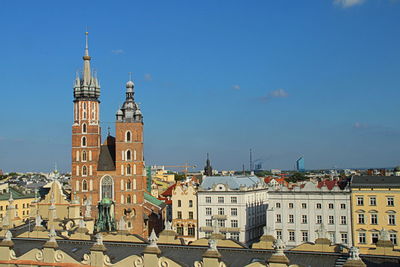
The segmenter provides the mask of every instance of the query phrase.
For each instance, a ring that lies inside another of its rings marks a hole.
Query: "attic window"
[[[224,188],[221,186],[219,186],[219,190],[222,190]]]

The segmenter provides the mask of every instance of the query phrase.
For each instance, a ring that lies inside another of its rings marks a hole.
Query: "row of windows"
[[[125,142],[132,142],[132,135],[131,131],[126,131],[125,134]],[[87,125],[88,124],[84,123],[82,125],[82,133],[87,133]]]
[[[88,185],[88,183],[87,180],[82,180],[81,184],[82,186],[82,191],[90,191],[88,190],[92,191],[93,189],[93,180],[90,180]],[[75,190],[78,191],[80,190],[80,182],[77,180],[75,183],[75,188],[76,186]]]
[[[132,151],[129,149],[125,151],[120,152],[122,153],[122,160],[129,161],[133,160],[137,160],[137,155],[136,150],[133,150],[133,154]]]
[[[230,233],[230,236],[228,236],[228,233],[222,232],[221,234],[225,236],[225,240],[227,238],[229,238],[233,240],[239,241],[239,233]],[[210,238],[212,233],[210,232],[205,232],[205,238]]]
[[[191,211],[189,212],[188,213],[188,219],[194,219],[193,212]],[[177,214],[177,219],[182,219],[182,211],[178,211]]]
[[[189,200],[188,205],[189,207],[193,207],[193,200]],[[182,201],[180,200],[178,200],[177,205],[179,207],[183,206],[182,205]]]
[[[87,153],[84,149],[80,155],[80,151],[76,151],[76,161],[79,161],[86,162],[88,158],[89,161],[93,160],[92,159],[92,151],[90,151]],[[80,157],[81,154],[81,159]]]
[[[126,183],[124,180],[121,180],[121,190],[136,190],[136,179],[133,179],[132,182],[129,178],[127,181],[126,179]]]
[[[227,224],[226,220],[218,219],[217,222],[218,227],[226,227]],[[234,228],[238,228],[238,220],[234,219],[232,220],[230,220],[230,227]],[[210,227],[214,226],[213,225],[212,219],[206,219],[206,226]]]
[[[125,183],[124,180],[121,180],[121,190],[129,190],[136,189],[136,181],[137,180],[133,179],[133,184],[132,182],[129,178]],[[89,180],[89,185],[87,181],[87,180],[82,180],[82,191],[83,191],[93,190],[93,180]],[[79,181],[76,181],[76,190],[79,191]]]
[[[88,169],[86,165],[82,166],[82,171],[81,169],[82,176],[86,176],[90,175],[89,176],[93,175],[93,169],[91,165],[90,165]],[[80,174],[80,168],[78,165],[76,168],[76,176],[79,176]]]
[[[386,206],[390,206],[393,207],[394,205],[394,197],[392,196],[387,196],[386,199]],[[369,199],[369,205],[372,206],[377,206],[377,200],[375,196],[370,196]],[[362,196],[357,196],[357,205],[360,206],[364,206],[364,197]]]
[[[288,238],[290,242],[296,242],[296,235],[295,231],[291,230],[289,230],[288,233]],[[340,239],[341,243],[346,244],[348,243],[348,234],[346,233],[341,233],[340,235]],[[301,234],[302,242],[308,242],[309,240],[309,232],[307,231],[302,231],[302,236]],[[331,241],[335,243],[336,241],[336,239],[335,232],[329,232],[330,238]],[[282,236],[282,230],[276,230],[276,235],[277,239],[283,239]]]
[[[137,203],[137,199],[135,194],[131,195],[130,194],[125,196],[123,195],[121,195],[121,204],[124,204],[125,203],[125,199],[126,199],[126,203],[129,204],[134,203],[132,204],[136,204]]]
[[[87,103],[83,102],[82,119],[86,120],[87,118],[87,113],[86,104]],[[96,110],[96,106],[95,103],[93,103],[91,111],[92,111],[92,119],[95,119]],[[86,124],[83,124],[82,127],[82,131],[85,132],[86,132]],[[75,109],[76,111],[76,106]],[[89,108],[89,105],[88,106]]]
[[[328,206],[329,209],[334,209],[334,203],[329,203]],[[293,209],[294,207],[294,203],[288,203],[288,208]],[[308,208],[307,207],[307,203],[301,203],[301,207],[304,209]],[[317,209],[322,209],[322,205],[321,203],[317,203],[316,206]],[[345,203],[341,203],[340,206],[341,209],[346,209],[346,205]],[[276,208],[281,208],[281,203],[277,202],[275,205]]]
[[[387,221],[389,226],[390,225],[396,225],[396,218],[395,214],[388,214]],[[378,223],[378,214],[371,214],[370,219],[370,224],[377,225]],[[361,213],[359,214],[358,215],[358,224],[366,224],[366,218],[365,214]]]
[[[205,213],[208,217],[209,216],[213,215],[212,210],[212,208],[210,207],[206,207],[205,209]],[[233,216],[237,216],[238,212],[238,209],[236,208],[231,208],[230,211],[230,215]],[[217,209],[218,215],[225,215],[225,209],[220,207],[218,208]]]
[[[30,203],[23,203],[22,206],[23,209],[28,208],[29,208]],[[4,205],[6,206],[0,206],[0,211],[6,210],[8,209],[8,205]],[[18,209],[18,204],[15,204],[15,209]]]
[[[187,228],[187,236],[195,236],[195,232],[196,228],[195,225],[189,225]],[[182,225],[177,225],[176,227],[176,231],[178,235],[183,236],[184,234],[184,226]]]
[[[358,243],[363,244],[367,244],[367,234],[364,232],[359,232],[358,235]],[[393,245],[397,245],[397,234],[395,233],[390,233],[389,238]],[[377,233],[371,233],[371,239],[370,239],[372,244],[375,244],[379,239],[379,234]]]
[[[238,203],[238,201],[237,197],[230,197],[230,203],[234,203],[234,204]],[[218,203],[225,203],[225,197],[218,197],[217,199]],[[212,203],[212,199],[211,197],[207,197],[205,198],[206,202],[207,203]]]
[[[22,216],[28,216],[29,214],[29,210],[24,211],[26,210],[22,211]],[[19,215],[18,216],[18,211],[15,211],[15,216],[18,217]],[[0,218],[3,218],[3,214],[1,212],[0,214]]]
[[[342,225],[346,225],[347,223],[347,217],[345,216],[340,216],[340,224]],[[295,223],[295,217],[293,214],[289,214],[288,217],[288,223]],[[308,216],[306,215],[302,215],[301,218],[301,223],[303,224],[307,224],[308,222]],[[316,224],[322,224],[323,222],[323,220],[322,215],[317,215],[316,218]],[[330,216],[332,215],[328,216],[328,224],[335,224],[335,216]],[[281,214],[276,214],[276,223],[282,223],[282,218]]]
[[[126,164],[128,165],[121,165],[121,175],[130,175],[134,174],[135,175],[137,174],[136,165],[137,164],[133,164],[133,169],[130,164]]]

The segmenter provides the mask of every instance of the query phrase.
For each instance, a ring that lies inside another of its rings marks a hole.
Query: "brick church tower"
[[[127,82],[125,102],[116,114],[115,137],[109,134],[102,145],[101,140],[101,134],[99,110],[100,106],[100,86],[98,80],[90,73],[90,58],[88,50],[87,32],[86,35],[86,45],[84,59],[84,68],[82,77],[77,77],[74,86],[74,123],[72,127],[72,198],[78,199],[82,205],[82,215],[98,218],[97,209],[99,201],[106,203],[113,202],[112,215],[119,229],[125,229],[130,232],[144,237],[148,236],[147,216],[144,211],[146,180],[143,152],[143,117],[138,104],[134,99],[134,84],[131,80]]]

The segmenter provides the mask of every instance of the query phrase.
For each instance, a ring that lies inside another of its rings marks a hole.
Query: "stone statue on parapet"
[[[360,260],[359,252],[359,248],[357,247],[351,247],[349,250],[349,260]]]
[[[328,233],[323,223],[322,222],[319,228],[318,228],[316,232],[317,232],[317,237],[320,239],[328,239]]]
[[[382,230],[380,232],[380,240],[386,241],[390,241],[389,233],[386,229],[382,228]]]

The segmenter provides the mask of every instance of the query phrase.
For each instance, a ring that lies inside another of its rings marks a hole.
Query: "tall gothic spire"
[[[100,96],[100,83],[98,82],[97,75],[92,75],[90,63],[91,57],[89,56],[88,39],[88,32],[85,32],[85,47],[83,59],[84,61],[83,72],[82,77],[77,76],[75,80],[74,87],[74,95],[75,99],[95,99],[97,100]]]
[[[86,41],[85,50],[83,58],[84,62],[83,76],[84,84],[87,85],[90,83],[91,77],[90,63],[91,57],[89,56],[88,45],[88,32],[85,32],[86,37]]]

